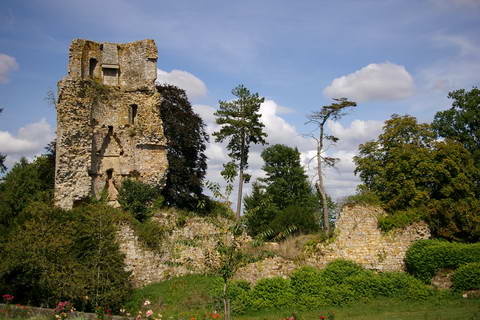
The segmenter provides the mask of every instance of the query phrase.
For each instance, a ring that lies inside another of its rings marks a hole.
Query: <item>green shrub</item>
[[[280,309],[290,307],[294,300],[294,294],[290,284],[290,280],[277,277],[269,278],[259,280],[249,294],[251,309],[256,310],[265,310]]]
[[[118,194],[118,199],[119,203],[123,209],[133,214],[133,215],[138,221],[142,222],[151,216],[151,208],[155,203],[155,207],[160,207],[163,203],[163,198],[161,194],[161,190],[156,186],[154,186],[130,179],[127,179],[123,181]]]
[[[460,291],[471,290],[476,290],[480,289],[480,262],[476,262],[472,263],[468,263],[461,266],[456,270],[452,277],[452,282],[454,290]]]
[[[296,205],[291,205],[277,213],[269,225],[276,235],[283,231],[288,227],[295,226],[295,233],[303,233],[308,234],[319,230],[319,225],[318,223],[319,219],[314,208],[308,207],[304,207]]]
[[[347,260],[338,259],[330,262],[322,272],[323,277],[326,279],[327,283],[332,284],[340,284],[344,283],[346,278],[366,271],[364,268],[354,262]]]
[[[134,223],[134,229],[136,234],[141,242],[148,248],[154,250],[160,250],[161,241],[165,233],[165,229],[160,225],[156,222],[151,220],[147,220],[142,223]]]
[[[361,190],[360,191],[353,195],[348,196],[345,200],[344,203],[346,205],[367,205],[382,206],[382,202],[378,196],[373,192],[369,191]]]
[[[413,223],[421,221],[424,219],[424,215],[421,210],[423,209],[415,208],[411,208],[406,210],[401,211],[397,211],[392,214],[389,214],[378,219],[378,225],[383,232],[386,232],[398,228],[405,228]]]
[[[412,245],[407,251],[405,260],[407,271],[417,278],[427,283],[429,283],[437,271],[443,268],[455,269],[464,264],[472,262],[480,262],[480,243],[471,244],[457,243],[451,243],[446,241],[436,240],[419,240]]]
[[[54,307],[58,301],[67,300],[75,304],[78,309],[92,310],[95,305],[106,306],[114,310],[118,309],[130,293],[131,289],[129,279],[130,273],[125,271],[124,256],[120,252],[116,238],[115,217],[118,210],[107,206],[91,205],[76,208],[70,211],[65,211],[43,203],[33,202],[22,212],[22,223],[15,226],[0,253],[0,291],[9,292],[16,296],[17,302]]]
[[[229,285],[227,291],[227,295],[230,300],[231,307],[231,311],[235,314],[244,314],[247,310],[251,308],[251,300],[249,296],[251,289],[250,283],[246,281],[242,280],[238,280],[236,281],[232,281]]]

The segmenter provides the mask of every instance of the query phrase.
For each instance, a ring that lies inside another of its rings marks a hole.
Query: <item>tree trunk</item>
[[[240,168],[239,177],[239,184],[237,202],[236,215],[236,219],[238,220],[240,219],[241,205],[243,189],[243,178],[244,180],[243,173],[243,168]]]
[[[244,159],[245,139],[245,133],[243,129],[242,131],[241,154],[240,160],[239,173],[239,184],[237,202],[236,217],[237,221],[240,220],[240,216],[242,203],[243,187],[243,183],[244,177],[243,173],[244,167]]]
[[[317,173],[318,175],[317,190],[320,194],[322,203],[321,202],[322,208],[324,229],[327,234],[330,230],[329,219],[328,206],[324,183],[323,181],[322,162],[321,154],[323,150],[324,128],[325,120],[320,127],[320,133],[319,140],[317,143]]]

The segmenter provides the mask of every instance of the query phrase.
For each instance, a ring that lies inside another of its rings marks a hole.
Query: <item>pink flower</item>
[[[14,298],[14,296],[9,294],[4,294],[3,296],[2,294],[2,299],[3,297],[4,301],[9,302],[13,300]]]
[[[149,317],[152,315],[153,315],[153,311],[152,310],[148,310],[146,313],[146,316]]]

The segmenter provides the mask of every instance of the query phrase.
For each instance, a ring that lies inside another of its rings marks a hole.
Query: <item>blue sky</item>
[[[394,113],[414,115],[423,121],[430,121],[435,113],[448,107],[447,93],[454,89],[478,86],[480,70],[480,0],[286,1],[281,0],[251,1],[142,1],[112,0],[96,1],[4,0],[0,5],[0,107],[4,109],[0,117],[0,152],[6,153],[9,166],[21,156],[32,157],[42,151],[45,144],[55,136],[55,109],[44,100],[47,94],[66,73],[69,43],[75,38],[85,38],[97,41],[126,42],[149,38],[156,40],[159,51],[159,80],[183,86],[187,91],[196,111],[205,119],[211,132],[216,128],[212,114],[220,99],[231,99],[230,90],[241,82],[268,100],[261,109],[272,142],[298,146],[306,164],[313,151],[313,143],[301,135],[310,131],[304,124],[306,114],[330,102],[332,97],[346,96],[358,102],[358,107],[338,123],[329,123],[329,129],[343,140],[336,147],[328,149],[329,154],[342,159],[337,170],[327,171],[327,185],[332,196],[339,197],[352,192],[358,180],[354,177],[352,159],[358,144],[377,137],[383,121]],[[223,145],[211,144],[207,152],[210,158],[209,180],[219,180],[218,170],[226,159]],[[260,147],[252,149],[251,168],[255,176],[261,175]]]

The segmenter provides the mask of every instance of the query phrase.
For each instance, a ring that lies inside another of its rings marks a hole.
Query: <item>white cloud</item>
[[[340,122],[328,120],[327,126],[332,134],[340,139],[337,144],[337,147],[342,149],[351,150],[353,151],[357,149],[358,145],[372,139],[376,138],[380,133],[383,126],[383,121],[367,120],[366,121],[357,119],[352,121],[349,127],[344,127]]]
[[[204,82],[192,74],[186,71],[178,70],[173,70],[169,72],[159,69],[157,69],[157,77],[156,84],[169,84],[174,85],[180,88],[185,90],[187,94],[190,99],[206,96],[207,92],[207,88]]]
[[[354,193],[356,187],[360,181],[353,173],[354,169],[353,157],[357,152],[358,145],[377,137],[381,130],[383,123],[379,121],[369,120],[354,120],[348,126],[332,121],[328,121],[327,128],[331,134],[335,135],[341,139],[334,148],[327,150],[328,156],[340,159],[335,168],[329,168],[325,172],[327,192],[336,199]],[[298,132],[297,128],[280,116],[282,110],[274,100],[267,100],[260,106],[261,120],[265,125],[265,130],[268,135],[267,140],[270,145],[279,143],[298,148],[301,153],[301,160],[306,169],[312,183],[316,180],[316,160],[310,161],[316,154],[314,141],[303,136]],[[222,164],[229,160],[225,143],[215,143],[212,136],[206,151],[208,158],[208,166],[207,179],[224,185],[224,181],[220,175]],[[261,152],[266,146],[255,145],[251,147],[249,158],[249,171],[252,175],[252,182],[259,177],[263,177]],[[207,126],[207,130],[210,134],[219,129],[213,114],[216,109],[210,106],[202,105],[195,105],[194,109],[204,120]],[[244,186],[244,195],[248,194],[251,189],[251,183]],[[236,202],[236,184],[230,200]]]
[[[350,74],[334,79],[330,85],[324,89],[324,94],[329,97],[334,98],[346,97],[357,102],[361,102],[379,100],[395,100],[407,98],[413,94],[414,90],[414,82],[412,77],[404,66],[399,65],[388,62],[378,64],[374,63],[370,64]]]
[[[6,165],[10,167],[22,157],[32,158],[36,155],[41,154],[48,143],[54,139],[54,133],[49,123],[44,118],[37,122],[29,124],[19,129],[17,134],[14,135],[7,131],[0,131],[0,153],[7,154]]]
[[[8,73],[11,71],[16,70],[18,69],[18,65],[15,58],[2,53],[0,53],[0,83],[7,83],[9,79],[8,78]]]

